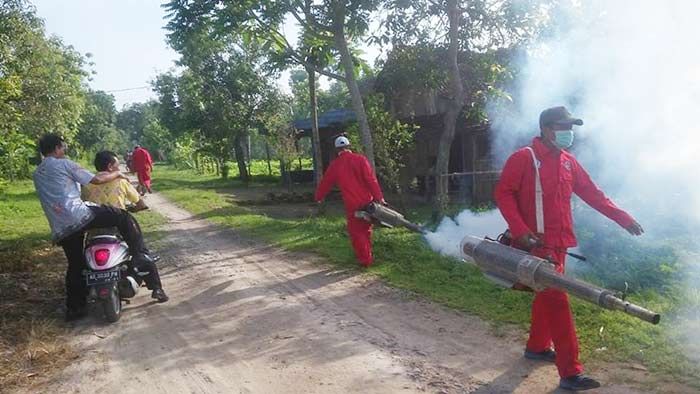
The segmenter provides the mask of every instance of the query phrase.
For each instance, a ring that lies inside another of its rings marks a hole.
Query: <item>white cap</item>
[[[350,146],[350,142],[348,138],[344,136],[340,136],[336,138],[334,144],[336,148],[341,148],[345,147]]]

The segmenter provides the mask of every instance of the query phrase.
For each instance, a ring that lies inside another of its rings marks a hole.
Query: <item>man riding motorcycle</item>
[[[114,207],[89,205],[80,198],[80,185],[108,183],[117,179],[128,179],[120,172],[101,172],[93,174],[65,157],[67,146],[62,137],[56,134],[46,134],[39,140],[39,146],[43,159],[33,174],[35,188],[51,229],[53,241],[64,249],[68,263],[66,278],[66,320],[71,321],[87,316],[86,297],[86,285],[82,273],[85,266],[85,258],[83,252],[83,241],[85,231],[92,228],[105,227],[116,227],[128,245],[135,264],[144,268],[148,273],[155,265],[145,246],[142,233],[137,221],[126,211]],[[152,296],[160,302],[167,302],[167,296],[160,288],[160,292],[154,292]]]
[[[81,196],[83,200],[91,203],[118,208],[123,210],[127,209],[127,202],[131,203],[129,211],[135,212],[148,209],[144,201],[136,190],[127,179],[118,178],[110,182],[99,184],[91,184],[85,185],[82,189]],[[101,151],[96,154],[94,162],[95,167],[98,172],[107,172],[112,173],[119,172],[120,164],[117,155],[110,151]],[[165,302],[168,298],[163,291],[157,267],[154,263],[149,269],[148,273],[143,278],[148,288],[153,291],[153,297],[160,302]]]

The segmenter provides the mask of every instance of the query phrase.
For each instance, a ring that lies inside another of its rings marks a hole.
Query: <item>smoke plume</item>
[[[444,255],[455,257],[461,260],[461,254],[459,247],[461,241],[466,235],[488,236],[494,239],[507,228],[505,221],[497,210],[494,210],[482,213],[474,213],[466,209],[453,219],[445,216],[434,232],[428,233],[425,237],[432,249]]]
[[[615,202],[638,220],[646,230],[645,236],[634,239],[613,223],[593,211],[580,201],[575,201],[575,217],[581,252],[593,260],[592,266],[602,280],[636,280],[636,290],[653,287],[661,292],[680,281],[688,303],[679,314],[680,327],[699,327],[700,265],[698,261],[700,240],[700,175],[698,171],[698,154],[700,150],[700,131],[696,121],[700,99],[700,51],[696,50],[700,29],[695,16],[700,13],[700,2],[678,1],[572,1],[563,3],[551,14],[554,29],[523,56],[513,88],[515,105],[509,107],[494,104],[490,110],[493,134],[492,144],[495,163],[500,164],[517,148],[539,134],[538,117],[542,109],[563,104],[586,123],[581,127],[575,127],[576,139],[573,151],[596,182]],[[690,357],[699,357],[700,345],[697,330],[685,329]]]

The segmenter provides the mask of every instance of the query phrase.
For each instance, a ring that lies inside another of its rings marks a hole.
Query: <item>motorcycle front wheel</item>
[[[102,300],[105,317],[108,322],[113,323],[119,320],[121,315],[122,308],[121,301],[116,283],[111,287],[109,294],[107,298]]]

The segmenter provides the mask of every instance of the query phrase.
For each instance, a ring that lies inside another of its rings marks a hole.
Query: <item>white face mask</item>
[[[555,133],[555,138],[553,142],[555,146],[556,146],[560,149],[564,149],[568,148],[573,144],[574,138],[574,134],[573,130],[556,130]]]

